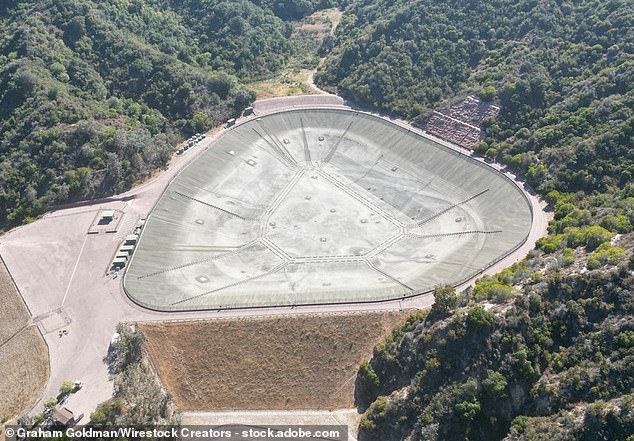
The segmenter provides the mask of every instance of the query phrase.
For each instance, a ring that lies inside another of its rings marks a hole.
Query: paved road
[[[17,228],[0,238],[0,251],[49,347],[51,366],[49,383],[43,399],[56,395],[60,384],[65,380],[81,379],[86,386],[68,401],[67,406],[78,414],[85,413],[87,417],[97,404],[109,398],[112,393],[112,385],[103,358],[116,325],[122,321],[181,320],[256,316],[282,314],[342,313],[354,311],[386,310],[429,307],[434,299],[428,294],[408,299],[377,304],[344,305],[246,310],[234,310],[169,313],[154,312],[140,308],[127,298],[122,289],[121,280],[105,273],[118,246],[139,219],[147,216],[166,187],[176,174],[205,150],[223,130],[217,129],[199,146],[172,161],[166,171],[127,192],[109,200],[60,208],[49,213],[34,223]],[[264,100],[255,104],[256,115],[296,107],[342,107],[343,99],[332,95],[312,95]],[[534,214],[534,223],[528,241],[514,253],[487,269],[486,273],[492,274],[523,258],[534,246],[535,241],[545,233],[548,220],[542,209],[543,205],[536,197],[528,195]],[[105,208],[118,210],[122,215],[117,233],[86,235],[97,214]],[[69,332],[59,338],[60,328]],[[474,284],[472,280],[464,284],[460,288]],[[393,121],[409,128],[404,121]],[[40,410],[41,402],[33,409]]]

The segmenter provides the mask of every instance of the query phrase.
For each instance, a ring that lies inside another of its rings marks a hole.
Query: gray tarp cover
[[[459,284],[523,243],[530,231],[532,215],[528,201],[512,181],[490,167],[382,119],[348,110],[315,109],[289,111],[263,116],[229,130],[170,184],[149,218],[126,274],[125,286],[130,298],[142,305],[160,311],[387,300],[431,290],[440,283]]]

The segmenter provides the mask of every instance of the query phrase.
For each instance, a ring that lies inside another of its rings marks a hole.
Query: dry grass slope
[[[316,94],[318,92],[310,88],[308,82],[310,71],[306,69],[301,69],[297,70],[289,70],[281,73],[274,78],[265,80],[257,81],[249,84],[249,86],[256,94],[258,100],[277,97],[287,96]]]
[[[0,261],[0,411],[0,423],[18,415],[38,399],[47,381],[49,373],[48,349],[41,335],[35,326],[29,326],[29,313],[3,262]]]
[[[3,262],[0,261],[0,316],[2,319],[0,329],[0,344],[4,343],[10,338],[27,325],[29,321],[29,315],[25,305],[20,297],[7,269]]]
[[[0,420],[9,419],[24,411],[39,398],[49,376],[48,348],[36,327],[28,327],[23,330],[6,344],[0,346],[0,397]]]
[[[349,408],[354,406],[354,383],[359,363],[372,355],[372,350],[388,330],[406,317],[408,313],[369,313],[226,320],[141,324],[148,338],[148,354],[164,385],[173,396],[181,411],[207,410],[272,410]]]

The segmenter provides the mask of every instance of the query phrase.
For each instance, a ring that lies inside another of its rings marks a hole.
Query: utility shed
[[[101,214],[101,220],[109,222],[109,221],[113,220],[114,216],[114,210],[103,210]]]
[[[124,245],[134,245],[137,243],[139,236],[136,234],[130,234],[132,235],[127,235],[125,239]]]
[[[124,268],[127,262],[127,257],[117,257],[113,260],[112,265],[112,267],[115,268]]]
[[[74,413],[67,408],[59,405],[57,405],[53,410],[53,417],[56,422],[64,426],[74,423]]]

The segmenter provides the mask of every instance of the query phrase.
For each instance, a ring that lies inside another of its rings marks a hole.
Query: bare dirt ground
[[[295,31],[309,33],[321,43],[326,36],[334,34],[334,32],[341,19],[343,12],[337,8],[328,8],[330,9],[319,10],[299,21],[295,25]]]
[[[358,367],[361,361],[370,357],[373,348],[388,330],[407,316],[407,312],[382,312],[282,317],[159,323],[145,323],[140,325],[148,338],[147,348],[150,359],[157,370],[163,384],[172,395],[178,408],[182,411],[209,410],[260,410],[337,409],[354,407],[354,384]]]
[[[275,97],[299,95],[317,94],[318,92],[312,89],[308,84],[309,77],[313,71],[306,69],[299,69],[284,72],[274,78],[254,82],[249,84],[249,87],[256,92],[256,99],[260,100]]]
[[[0,331],[0,421],[4,421],[15,416],[37,401],[48,379],[49,371],[48,349],[37,327],[30,325],[30,318],[29,313],[16,288],[3,262],[0,260],[0,316],[2,320]]]
[[[0,391],[0,420],[12,418],[25,410],[38,400],[46,384],[49,375],[48,350],[42,337],[36,327],[28,327],[8,342],[0,347]]]

